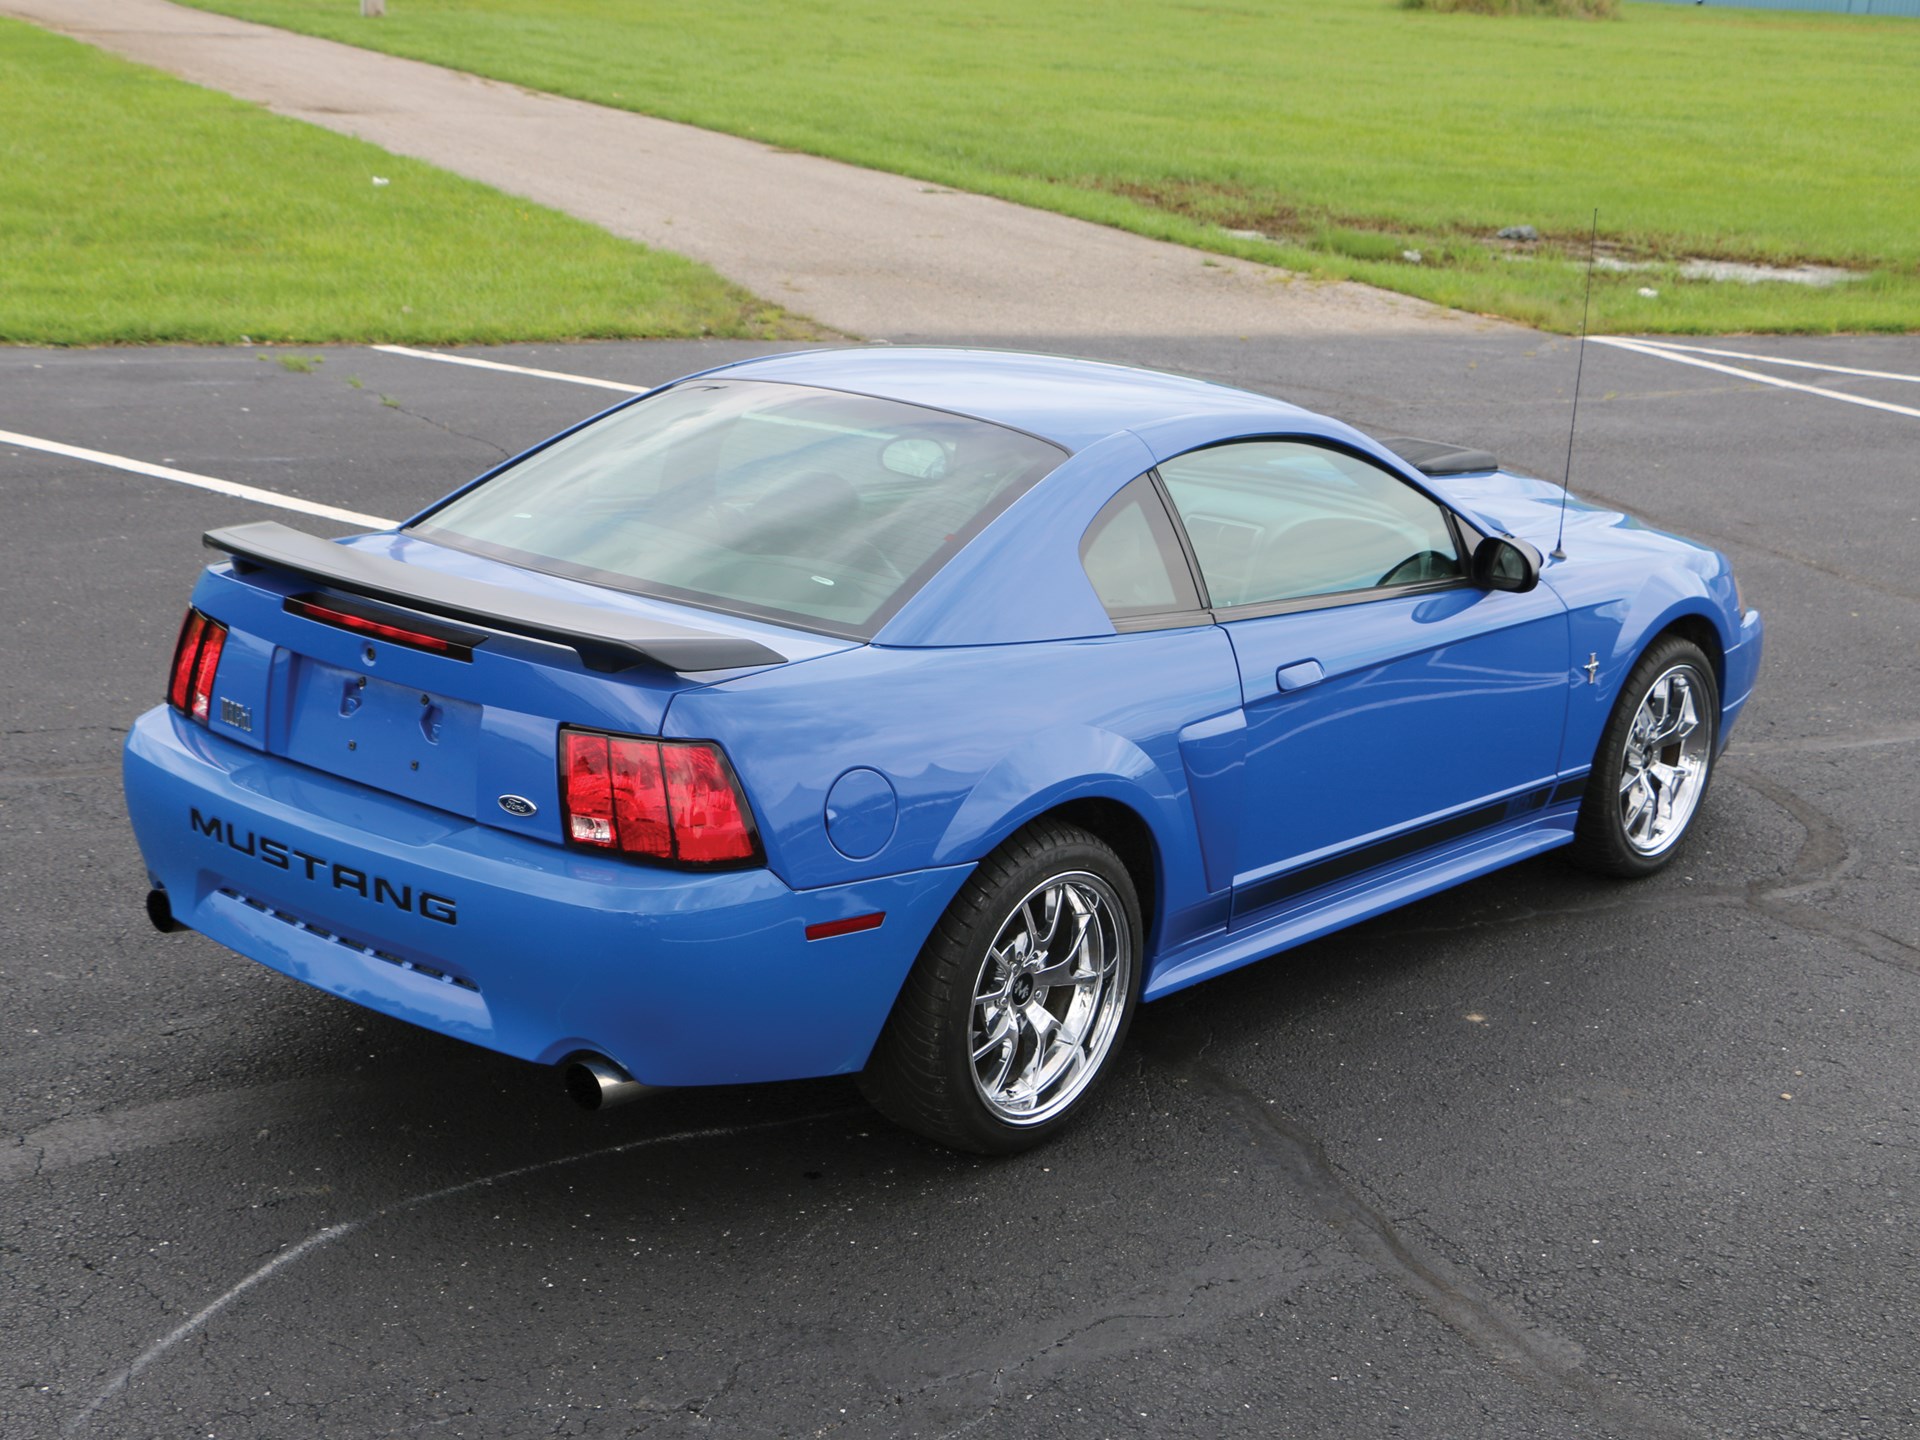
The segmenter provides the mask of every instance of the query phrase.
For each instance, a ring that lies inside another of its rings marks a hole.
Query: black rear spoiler
[[[394,603],[413,611],[558,643],[576,650],[592,669],[619,669],[644,660],[681,673],[781,664],[787,657],[754,640],[698,630],[535,595],[361,552],[269,520],[207,531],[202,540],[208,548],[231,555],[241,573],[263,567],[292,573],[358,596]]]

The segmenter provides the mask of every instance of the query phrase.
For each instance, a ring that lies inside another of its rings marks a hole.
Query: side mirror
[[[1475,585],[1486,590],[1522,593],[1532,590],[1538,584],[1542,559],[1537,549],[1522,541],[1501,537],[1486,537],[1475,547],[1471,559],[1471,578]]]

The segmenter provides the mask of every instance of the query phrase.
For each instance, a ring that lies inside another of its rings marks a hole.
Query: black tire
[[[1039,1145],[1076,1119],[1113,1066],[1139,1001],[1143,931],[1138,897],[1127,870],[1110,845],[1076,826],[1044,819],[1017,833],[983,861],[942,916],[911,971],[859,1083],[870,1103],[898,1124],[956,1149],[989,1154],[1013,1153]],[[1021,1114],[1025,1078],[1034,1079],[1031,1109]],[[981,1042],[997,1047],[977,1063]],[[1102,952],[1110,959],[1111,973],[1102,978]],[[1034,975],[1054,975],[1051,984],[1034,984]]]
[[[1630,671],[1600,739],[1578,817],[1570,856],[1575,863],[1595,873],[1627,878],[1647,877],[1665,867],[1682,848],[1704,802],[1718,750],[1720,700],[1713,664],[1697,644],[1671,633],[1655,641]],[[1667,685],[1664,709],[1674,711],[1679,690],[1693,710],[1693,726],[1663,745],[1645,746],[1650,728],[1642,717],[1662,712],[1663,703],[1656,691]],[[1683,778],[1659,784],[1659,771]],[[1668,805],[1667,823],[1660,821],[1659,806]]]

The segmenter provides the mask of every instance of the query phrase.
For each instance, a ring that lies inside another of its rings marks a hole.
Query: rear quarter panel
[[[668,734],[717,739],[726,747],[756,811],[771,867],[790,885],[800,889],[979,860],[1026,822],[1070,799],[1103,798],[1129,806],[1156,837],[1160,927],[1191,928],[1205,911],[1206,884],[1177,733],[1191,722],[1239,709],[1239,684],[1229,642],[1216,626],[1016,645],[905,649],[871,646],[740,678],[677,696],[667,717]],[[898,799],[893,834],[877,852],[857,861],[839,853],[826,830],[827,797],[838,778],[857,767],[884,775]]]

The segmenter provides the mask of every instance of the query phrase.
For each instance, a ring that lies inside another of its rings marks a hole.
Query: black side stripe
[[[1589,775],[1582,775],[1561,781],[1553,790],[1549,804],[1558,804],[1582,798],[1587,788]]]
[[[1486,805],[1302,868],[1270,877],[1236,893],[1234,908],[1236,915],[1251,912],[1415,853],[1580,797],[1585,791],[1587,779],[1585,775],[1538,788],[1505,801]]]

